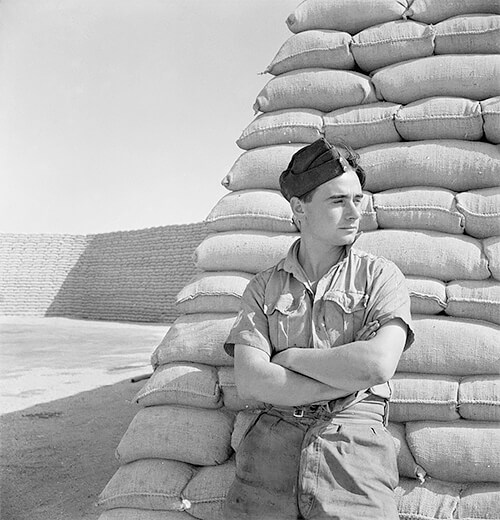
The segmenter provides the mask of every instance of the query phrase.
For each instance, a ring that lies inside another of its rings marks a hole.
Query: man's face
[[[358,177],[353,169],[349,168],[345,173],[319,186],[314,192],[310,202],[303,202],[295,200],[292,206],[295,212],[300,211],[298,215],[301,223],[301,232],[303,236],[307,235],[327,245],[342,245],[351,244],[355,239],[359,227],[361,202],[363,197],[362,188]]]

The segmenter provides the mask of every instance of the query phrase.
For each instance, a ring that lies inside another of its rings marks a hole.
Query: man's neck
[[[303,236],[301,238],[298,256],[299,261],[309,281],[314,283],[321,279],[332,267],[344,258],[346,247],[343,245],[326,245]]]

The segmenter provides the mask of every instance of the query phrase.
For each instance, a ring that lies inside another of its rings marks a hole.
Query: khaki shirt
[[[315,292],[311,287],[298,258],[300,239],[291,246],[287,256],[276,265],[256,275],[249,283],[241,299],[241,309],[224,347],[230,355],[234,355],[234,344],[240,344],[259,349],[271,356],[290,347],[327,349],[353,342],[356,334],[367,322],[378,320],[381,326],[394,318],[401,318],[407,325],[406,349],[413,343],[414,337],[410,312],[410,300],[404,276],[394,263],[384,258],[375,256],[348,246],[343,260],[333,266],[328,273],[319,280]],[[334,411],[339,411],[371,394],[388,399],[392,393],[388,382],[352,394],[335,402]]]

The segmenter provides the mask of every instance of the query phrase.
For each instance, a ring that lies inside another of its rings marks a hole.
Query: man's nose
[[[360,209],[354,201],[349,201],[346,206],[346,211],[347,213],[346,217],[351,220],[356,220],[360,218],[361,217],[361,213]]]

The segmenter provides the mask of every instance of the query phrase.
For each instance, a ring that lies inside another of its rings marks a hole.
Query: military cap
[[[357,164],[358,155],[348,146],[342,143],[332,145],[326,139],[322,138],[309,145],[297,151],[293,156],[287,168],[280,176],[279,181],[281,193],[289,202],[293,196],[300,197],[326,182],[341,175],[351,167],[356,171],[362,186],[365,182],[365,174],[362,168]]]

